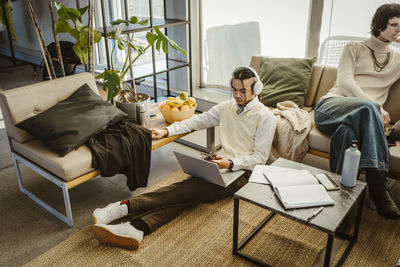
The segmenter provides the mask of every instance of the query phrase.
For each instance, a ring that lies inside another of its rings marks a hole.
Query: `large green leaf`
[[[117,45],[120,50],[125,50],[125,45],[123,41],[119,40],[117,40]]]
[[[88,45],[88,36],[90,33],[90,43],[91,45],[92,37],[92,31],[86,26],[84,26],[80,32],[79,39],[79,44],[83,47],[87,47]],[[100,32],[96,31],[94,31],[94,43],[96,43],[100,41],[101,40],[101,36]]]
[[[127,20],[118,19],[118,20],[113,21],[112,20],[111,25],[115,26],[121,24],[123,24],[128,25],[129,23],[129,21]]]
[[[87,46],[83,46],[85,47],[81,47],[81,49],[84,59],[84,63],[88,62],[88,57],[89,51]]]
[[[85,27],[88,28],[88,26],[87,25],[83,25],[78,19],[75,23],[76,24],[76,28],[79,30],[81,30]]]
[[[77,42],[79,42],[80,36],[80,31],[74,28],[71,28],[69,31],[69,32],[71,35],[71,36],[75,38]]]
[[[160,31],[159,26],[156,26],[154,29],[156,33],[160,36],[164,36],[164,34]]]
[[[95,30],[94,31],[94,43],[98,43],[101,39],[101,33],[99,31]]]
[[[58,14],[60,19],[65,20],[65,21],[71,19],[68,12],[67,11],[65,6],[60,2],[55,2],[54,4],[57,10],[57,14]]]
[[[83,28],[80,32],[80,39],[79,44],[83,47],[87,47],[88,45],[88,38],[89,32],[88,28]]]
[[[115,36],[116,32],[115,31],[111,31],[107,33],[107,38],[110,39],[115,39],[116,38],[116,34]]]
[[[120,83],[120,79],[119,75],[111,70],[109,70],[105,69],[104,74],[104,78],[103,89],[108,91],[107,101],[109,101],[112,99],[119,93],[120,89],[119,87]]]
[[[167,55],[168,51],[168,40],[166,39],[164,39],[162,43],[163,45],[163,49],[164,53],[166,53]]]
[[[138,21],[137,24],[139,24],[143,26],[147,25],[148,23],[148,19],[143,19],[145,20]]]
[[[104,79],[105,75],[105,71],[101,73],[96,76],[95,75],[95,79]],[[105,70],[107,70],[106,68]]]
[[[116,74],[117,74],[121,71],[117,70],[109,70],[106,68],[105,67],[104,71],[96,76],[95,75],[95,79],[104,79],[105,77],[105,73],[108,71],[110,71]]]
[[[156,40],[157,40],[157,34],[151,32],[147,32],[146,37],[147,40],[150,45],[153,45]]]
[[[65,6],[65,9],[69,16],[71,20],[73,20],[75,22],[79,19],[80,15],[80,12],[77,10],[73,8],[66,8]]]
[[[61,33],[70,32],[68,31],[72,28],[67,21],[63,20],[60,19],[56,24],[55,31],[57,33]]]
[[[129,22],[132,24],[137,24],[138,20],[139,19],[135,16],[131,16],[133,17],[130,17]]]
[[[88,7],[89,6],[84,7],[79,9],[80,16],[81,16],[87,11]]]
[[[175,42],[173,41],[169,38],[167,37],[169,36],[164,36],[164,37],[168,42],[171,46],[172,48],[178,52],[180,52],[184,55],[188,54],[187,53],[186,51]]]
[[[75,44],[73,47],[73,49],[75,53],[80,59],[81,63],[84,64],[84,58],[82,56],[81,49],[79,45]]]
[[[160,51],[160,47],[162,42],[162,39],[161,38],[157,38],[156,46],[156,50],[159,51]]]

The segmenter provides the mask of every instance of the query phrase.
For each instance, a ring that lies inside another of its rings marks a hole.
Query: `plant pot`
[[[145,118],[145,121],[150,121],[150,96],[144,93],[138,93],[138,95],[141,95],[143,100],[139,102],[121,102],[119,99],[119,95],[117,95],[114,99],[117,108],[118,108],[128,114],[128,117],[134,119],[137,124],[137,108],[138,104],[140,104],[144,102],[145,110],[144,114]]]

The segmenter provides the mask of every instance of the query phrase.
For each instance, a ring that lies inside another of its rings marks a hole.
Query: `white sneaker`
[[[99,208],[94,210],[93,215],[93,220],[95,224],[108,224],[113,221],[117,219],[121,218],[127,215],[128,213],[128,209],[127,205],[120,205],[120,204],[119,200],[118,202],[112,203],[103,208]]]
[[[128,249],[137,249],[139,246],[143,238],[143,231],[138,230],[132,226],[129,222],[114,225],[96,224],[92,226],[93,233],[96,239],[103,243]]]

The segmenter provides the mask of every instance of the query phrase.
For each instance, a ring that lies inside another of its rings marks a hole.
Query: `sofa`
[[[93,77],[90,73],[82,73],[74,75],[25,86],[10,90],[0,90],[0,105],[3,115],[12,156],[17,175],[20,191],[22,192],[58,218],[70,226],[73,226],[73,221],[69,197],[69,190],[97,176],[100,171],[92,169],[92,154],[87,146],[83,145],[62,157],[57,154],[44,145],[43,141],[36,139],[25,131],[14,125],[41,112],[48,109],[61,101],[65,100],[81,86],[86,83],[97,94],[99,94],[96,83]],[[23,182],[19,168],[19,163],[22,163],[62,189],[65,207],[65,215],[61,213],[25,188]]]
[[[310,147],[308,153],[329,159],[330,143],[330,136],[323,133],[315,126],[314,117],[314,107],[320,99],[323,96],[332,88],[335,82],[337,74],[337,69],[334,67],[314,64],[312,70],[311,78],[308,89],[305,94],[304,101],[304,105],[303,109],[309,112],[312,120],[312,128],[308,136],[309,145]],[[393,84],[389,94],[388,99],[384,105],[384,109],[389,112],[391,119],[391,123],[393,124],[400,119],[400,104],[397,102],[400,98],[400,80]],[[389,177],[400,180],[400,142],[396,140],[396,146],[390,148],[390,168]],[[261,60],[262,56],[257,55],[252,57],[250,64],[250,66],[260,74]]]

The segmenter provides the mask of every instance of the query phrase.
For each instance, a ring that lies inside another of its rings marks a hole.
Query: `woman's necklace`
[[[390,59],[390,52],[387,52],[386,55],[386,60],[385,58],[384,62],[380,62],[376,59],[375,54],[375,53],[372,49],[368,47],[370,51],[372,59],[373,59],[374,64],[374,68],[377,72],[381,72],[383,68],[387,65]]]

